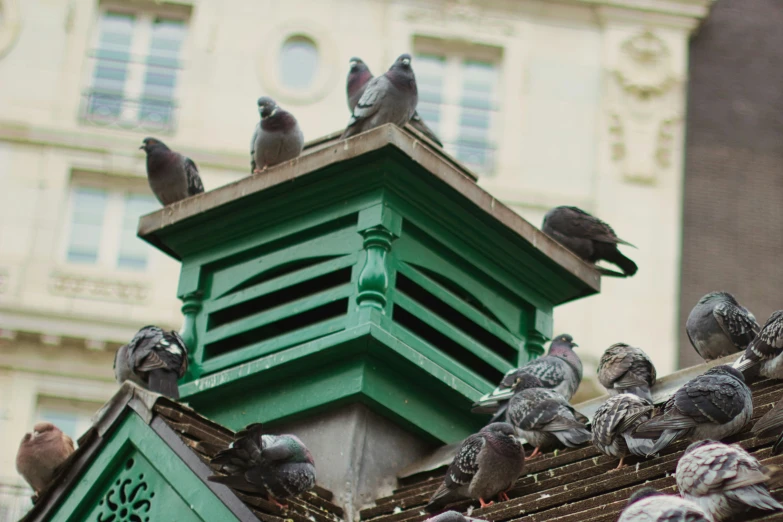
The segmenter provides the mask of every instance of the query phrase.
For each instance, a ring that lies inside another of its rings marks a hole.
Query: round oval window
[[[280,66],[280,77],[284,87],[294,90],[306,90],[311,88],[317,74],[319,65],[319,59],[318,50],[313,40],[303,36],[292,36],[285,41],[281,49],[279,62]]]

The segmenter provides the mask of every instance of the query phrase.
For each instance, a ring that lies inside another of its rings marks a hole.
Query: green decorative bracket
[[[202,374],[201,362],[203,359],[203,346],[199,346],[196,322],[196,318],[202,307],[202,302],[203,296],[202,292],[198,291],[187,294],[182,297],[183,305],[181,309],[184,316],[184,323],[180,334],[188,349],[189,364],[186,379],[190,380],[198,378]]]
[[[401,216],[384,204],[379,204],[364,210],[360,212],[358,223],[360,233],[364,239],[363,247],[366,253],[365,261],[358,278],[358,287],[357,302],[360,307],[371,307],[385,312],[390,278],[387,262],[388,254],[391,250],[392,242],[401,235],[402,221]]]

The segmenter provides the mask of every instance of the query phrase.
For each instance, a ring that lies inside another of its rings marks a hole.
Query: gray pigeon
[[[563,396],[551,389],[542,388],[539,380],[530,374],[521,377],[521,389],[515,393],[509,402],[506,414],[508,422],[520,430],[521,434],[535,449],[528,458],[532,458],[542,452],[550,449],[566,447],[572,448],[577,447],[591,440],[591,434],[586,428],[588,419],[574,409]]]
[[[675,495],[665,495],[650,487],[645,487],[633,493],[617,522],[714,522],[697,504]]]
[[[760,437],[765,437],[777,436],[777,439],[772,449],[772,454],[777,455],[783,452],[783,397],[774,405],[774,407],[758,420],[752,429],[753,433]]]
[[[547,355],[533,360],[518,368],[513,369],[506,373],[500,384],[492,392],[481,397],[473,406],[472,413],[494,413],[491,423],[504,419],[507,405],[510,398],[520,389],[519,385],[522,375],[531,375],[537,377],[541,383],[541,387],[555,390],[567,400],[571,399],[581,383],[583,372],[583,367],[580,358],[572,349],[577,346],[570,334],[561,334],[553,339]]]
[[[656,383],[656,370],[651,360],[643,350],[623,343],[618,343],[609,347],[601,357],[598,370],[598,380],[606,388],[610,395],[622,393],[631,393],[652,402],[651,387]]]
[[[354,110],[365,90],[367,83],[374,78],[368,67],[360,58],[354,57],[350,61],[350,68],[346,82],[346,91],[349,110],[353,113]],[[441,147],[444,146],[432,130],[426,125],[415,110],[409,123],[413,127]]]
[[[156,326],[146,326],[141,328],[129,343],[120,347],[116,352],[114,364],[115,378],[121,385],[124,381],[129,380],[151,391],[162,394],[175,399],[179,398],[177,379],[183,377],[188,367],[188,351],[184,342],[178,333],[174,331],[167,332]]]
[[[283,509],[289,507],[277,501],[299,495],[313,488],[317,479],[313,457],[307,448],[297,436],[288,434],[278,435],[265,434],[261,423],[256,423],[248,426],[236,435],[231,447],[220,452],[212,458],[211,463],[218,466],[224,475],[211,475],[208,480],[223,484],[239,491],[263,494],[271,501]]]
[[[438,515],[426,519],[426,522],[476,522],[482,520],[470,517],[467,517],[460,513],[456,511],[451,510],[442,513]]]
[[[171,150],[161,141],[152,137],[148,137],[143,140],[143,145],[138,147],[146,152],[146,164],[148,180],[152,192],[162,205],[166,206],[205,191],[196,165],[191,159]]]
[[[268,97],[260,97],[257,102],[260,119],[255,128],[251,141],[251,173],[260,173],[270,167],[295,158],[299,156],[303,150],[304,140],[303,134],[294,116],[278,106],[274,100]]]
[[[759,331],[759,325],[752,313],[740,305],[734,297],[727,292],[711,292],[702,297],[691,311],[686,323],[686,332],[691,343],[697,352],[706,362],[744,350],[753,339]]]
[[[624,458],[628,455],[646,456],[655,444],[653,440],[633,437],[633,430],[643,422],[649,420],[652,414],[653,406],[651,402],[634,394],[626,393],[610,396],[597,410],[592,421],[592,443],[600,451],[610,457],[619,457],[618,470],[623,467]]]
[[[356,106],[346,129],[340,139],[345,139],[360,133],[388,123],[392,123],[402,127],[411,120],[415,112],[418,100],[417,88],[410,55],[402,54],[385,74],[374,78],[367,83],[364,92]]]
[[[679,460],[676,469],[676,478],[678,490],[682,497],[697,504],[717,522],[724,522],[741,519],[752,508],[767,511],[783,511],[783,506],[771,496],[765,484],[772,476],[769,470],[761,465],[758,461],[738,445],[729,445],[711,440],[701,440],[690,445]]]
[[[675,441],[685,438],[693,440],[710,439],[719,440],[739,432],[750,421],[753,411],[751,392],[745,383],[742,373],[728,365],[719,365],[685,383],[664,405],[663,413],[643,423],[636,428],[634,435],[639,438],[658,438],[648,456],[659,452]]]
[[[53,424],[46,422],[40,422],[35,425],[32,433],[26,433],[20,444],[16,458],[16,468],[19,473],[38,495],[43,491],[56,475],[62,465],[74,452],[74,441]]]
[[[743,372],[752,367],[758,366],[759,374],[764,377],[775,379],[783,379],[783,309],[773,313],[761,329],[757,336],[750,342],[741,357],[735,362],[733,366]]]
[[[493,503],[485,501],[500,495],[501,499],[508,500],[506,492],[524,471],[524,450],[512,426],[506,423],[493,423],[483,428],[463,441],[446,473],[443,483],[433,495],[425,509],[428,513],[435,513],[448,504],[466,497],[479,500],[482,508]]]
[[[618,266],[623,272],[622,274],[599,267],[595,267],[605,275],[625,277],[632,276],[637,272],[637,265],[618,250],[617,245],[621,244],[634,247],[631,244],[619,238],[614,231],[611,226],[580,209],[572,206],[560,206],[552,209],[545,215],[542,226],[542,231],[586,261],[593,264],[600,260],[604,260]]]

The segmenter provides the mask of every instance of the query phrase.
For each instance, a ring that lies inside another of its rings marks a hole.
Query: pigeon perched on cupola
[[[188,350],[184,342],[178,333],[174,331],[165,331],[159,327],[150,325],[140,329],[130,342],[122,346],[117,350],[114,363],[115,377],[119,384],[129,380],[149,390],[175,399],[179,398],[177,380],[183,377],[188,367]]]
[[[510,400],[506,411],[507,421],[518,429],[523,437],[535,448],[528,458],[532,458],[545,451],[566,447],[575,448],[591,440],[591,435],[586,426],[588,419],[574,409],[562,395],[551,389],[543,388],[539,379],[531,375],[523,375],[518,390]]]
[[[480,398],[473,406],[472,413],[490,413],[494,414],[489,423],[505,420],[505,412],[509,399],[520,389],[520,384],[523,375],[531,375],[539,379],[541,387],[555,390],[567,400],[570,400],[577,390],[581,382],[583,374],[583,367],[579,356],[574,352],[573,348],[578,346],[570,334],[562,334],[557,336],[552,340],[547,355],[533,360],[520,367],[508,371],[498,386],[491,392]]]
[[[578,256],[588,262],[594,264],[600,260],[604,260],[617,266],[622,270],[622,274],[599,267],[596,268],[605,275],[629,277],[634,275],[637,271],[637,265],[619,251],[618,244],[634,247],[633,245],[619,238],[611,226],[577,207],[569,206],[559,206],[548,211],[544,218],[541,230]]]
[[[226,485],[236,490],[264,495],[271,501],[283,509],[288,507],[278,501],[294,497],[312,489],[315,485],[316,473],[313,457],[308,449],[297,436],[288,434],[277,435],[265,434],[261,423],[254,423],[235,435],[235,439],[229,448],[221,451],[211,459],[211,464],[219,466],[222,475],[211,475],[208,480]]]
[[[425,508],[427,512],[434,513],[451,503],[466,497],[479,500],[482,508],[494,503],[490,500],[499,495],[504,501],[509,499],[505,493],[522,473],[524,469],[524,450],[513,427],[506,423],[493,423],[483,428],[463,441],[446,473],[443,483],[433,495]]]
[[[623,393],[611,396],[595,411],[592,422],[592,443],[600,451],[608,456],[620,459],[616,470],[621,469],[624,465],[624,460],[627,455],[646,456],[654,445],[654,440],[638,438],[633,435],[634,429],[642,423],[650,419],[653,409],[652,403],[646,399],[630,393]]]
[[[374,78],[368,82],[362,95],[354,109],[346,129],[340,139],[344,139],[388,123],[402,127],[411,120],[416,110],[418,95],[415,77],[411,64],[411,57],[407,54],[402,54],[385,74]]]
[[[275,101],[268,97],[260,97],[257,102],[260,119],[255,128],[251,141],[251,173],[260,173],[270,167],[295,158],[299,156],[303,150],[304,140],[303,134],[295,117],[289,112],[279,107]]]
[[[353,57],[350,61],[350,67],[346,82],[346,91],[349,110],[353,113],[354,110],[364,92],[367,84],[374,78],[368,67],[360,58]],[[441,147],[443,147],[443,144],[431,129],[426,124],[419,115],[415,110],[410,120],[410,125]]]
[[[204,188],[196,164],[189,158],[177,152],[173,151],[161,141],[155,138],[147,137],[140,148],[146,152],[146,164],[148,180],[152,192],[162,205],[166,206],[176,202],[204,192]]]
[[[686,332],[692,345],[697,352],[705,361],[709,361],[745,350],[761,329],[753,314],[739,304],[733,295],[727,292],[718,291],[708,293],[700,299],[691,311],[686,322]]]
[[[645,487],[633,493],[617,522],[714,522],[697,504],[675,495],[665,495],[650,487]]]
[[[16,457],[16,468],[19,473],[38,495],[43,491],[56,475],[62,465],[74,451],[74,442],[58,428],[49,422],[40,422],[35,425],[32,433],[26,433],[21,442]]]
[[[606,350],[599,361],[598,376],[599,382],[606,388],[610,395],[622,393],[630,393],[652,402],[651,388],[655,384],[657,376],[655,368],[651,360],[643,350],[623,343],[616,343]]]
[[[766,482],[772,478],[772,472],[760,464],[759,461],[738,445],[729,445],[711,440],[702,440],[690,445],[677,463],[676,476],[678,491],[684,498],[697,504],[717,522],[726,522],[742,519],[751,508],[765,511],[782,511],[783,506],[770,495]]]
[[[750,421],[753,411],[751,392],[745,383],[742,373],[728,365],[719,365],[685,383],[666,403],[661,414],[639,425],[634,432],[634,437],[657,439],[655,444],[647,455],[652,455],[661,451],[675,441],[687,438],[691,440],[711,439],[719,440],[739,432]]]

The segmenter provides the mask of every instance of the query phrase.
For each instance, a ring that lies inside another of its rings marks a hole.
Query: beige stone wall
[[[255,98],[266,93],[296,115],[308,140],[341,129],[348,120],[344,82],[349,57],[359,54],[377,75],[400,53],[433,44],[444,53],[489,54],[498,59],[497,110],[491,132],[496,149],[494,172],[480,183],[538,226],[547,207],[574,203],[612,223],[619,235],[640,247],[629,252],[641,269],[631,280],[604,279],[602,295],[561,307],[556,314],[555,331],[573,333],[587,362],[594,361],[609,344],[622,340],[646,348],[664,375],[674,369],[676,358],[678,281],[684,93],[687,76],[686,40],[711,2],[704,0],[603,1],[465,0],[290,0],[286,2],[235,0],[158,3],[36,0],[0,0],[0,424],[0,483],[19,481],[12,466],[17,443],[35,420],[38,397],[51,395],[78,400],[83,411],[111,396],[113,349],[146,323],[179,328],[181,320],[176,292],[178,264],[152,250],[146,272],[124,272],[105,265],[73,266],[64,257],[72,210],[69,185],[79,180],[118,190],[146,191],[144,157],[137,147],[149,131],[137,128],[98,127],[82,121],[84,95],[91,83],[100,10],[114,4],[149,16],[184,13],[189,22],[175,97],[178,104],[176,130],[158,137],[198,162],[207,191],[248,174],[249,137],[257,120]],[[280,82],[278,56],[283,41],[298,33],[316,42],[320,64],[310,89],[294,92]]]

